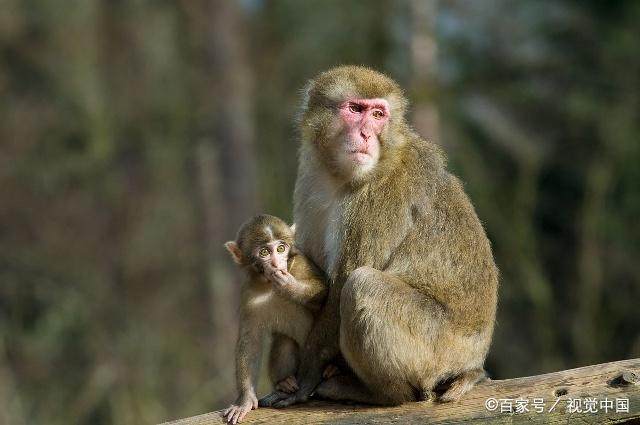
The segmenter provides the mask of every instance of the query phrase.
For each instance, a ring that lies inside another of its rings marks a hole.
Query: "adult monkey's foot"
[[[291,394],[277,390],[261,398],[258,402],[259,407],[274,407],[275,403],[287,398],[291,396]]]
[[[280,392],[293,393],[299,389],[295,376],[289,376],[279,382],[275,385],[275,389]]]
[[[341,372],[339,367],[337,365],[330,363],[332,364],[327,365],[324,370],[322,376],[325,380],[337,375]]]
[[[273,403],[272,407],[277,408],[282,408],[290,406],[299,403],[303,403],[307,401],[312,391],[307,392],[301,389],[296,392],[297,393],[292,394],[288,394],[288,397],[279,400]]]
[[[280,408],[307,401],[310,396],[313,392],[313,389],[308,389],[312,386],[307,386],[306,391],[304,385],[299,387],[295,377],[288,377],[277,384],[275,389],[277,390],[259,400],[259,407],[271,407]],[[326,380],[341,373],[341,369],[334,364],[329,364],[324,369],[322,373],[322,378]]]
[[[312,392],[303,388],[302,388],[292,394],[280,391],[275,391],[259,400],[259,407],[266,407],[283,408],[295,404],[306,402]]]

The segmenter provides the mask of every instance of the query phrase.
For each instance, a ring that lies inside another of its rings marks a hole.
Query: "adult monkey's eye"
[[[283,244],[281,244],[277,246],[277,252],[279,253],[283,253],[285,250],[285,245]]]
[[[361,105],[353,103],[352,102],[349,106],[349,110],[354,113],[358,113],[362,112],[363,108]]]
[[[380,119],[384,117],[384,112],[383,112],[380,110],[374,110],[372,113],[373,117],[377,119]]]
[[[269,255],[269,250],[266,248],[261,248],[259,252],[259,254],[261,257],[265,257]]]

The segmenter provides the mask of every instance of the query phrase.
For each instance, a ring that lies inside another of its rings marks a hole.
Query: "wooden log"
[[[382,407],[339,404],[320,401],[314,401],[284,409],[261,408],[250,412],[242,423],[247,424],[403,424],[426,423],[442,424],[455,423],[537,423],[541,424],[572,423],[591,424],[640,423],[640,359],[631,359],[527,377],[502,380],[491,380],[480,383],[458,402],[440,403],[431,401],[408,403],[395,407]],[[166,423],[173,425],[198,425],[221,424],[220,410],[201,415]],[[518,407],[524,404],[528,411],[517,412]],[[578,408],[578,402],[568,400],[580,400],[580,409],[572,412],[569,408]]]

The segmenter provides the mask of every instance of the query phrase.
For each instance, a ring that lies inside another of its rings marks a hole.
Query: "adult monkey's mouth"
[[[355,150],[357,151],[353,151],[349,152],[349,154],[353,159],[355,162],[362,163],[366,163],[370,161],[372,157],[371,156],[366,150]]]

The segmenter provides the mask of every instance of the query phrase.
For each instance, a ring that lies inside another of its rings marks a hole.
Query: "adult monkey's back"
[[[436,145],[420,138],[405,121],[406,102],[398,85],[387,77],[369,68],[346,66],[324,72],[308,84],[301,117],[301,145],[299,170],[294,197],[297,246],[327,273],[331,281],[329,298],[307,341],[298,378],[300,390],[292,395],[279,394],[266,397],[263,404],[279,407],[306,400],[313,391],[324,397],[380,404],[394,404],[431,397],[435,384],[446,379],[453,383],[441,397],[443,401],[456,400],[484,376],[483,365],[492,338],[497,300],[498,274],[485,232],[458,179],[446,171],[444,154]],[[344,373],[321,383],[322,367],[340,351],[358,378]]]

